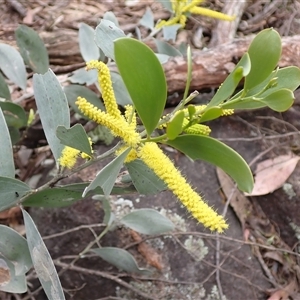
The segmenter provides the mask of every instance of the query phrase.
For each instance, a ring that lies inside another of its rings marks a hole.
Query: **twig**
[[[108,273],[95,270],[88,269],[73,265],[71,266],[68,264],[62,262],[58,259],[59,260],[54,260],[54,264],[58,266],[63,268],[67,268],[70,270],[80,272],[85,274],[98,276],[104,278],[111,280],[124,287],[131,290],[138,295],[146,299],[155,300],[157,300],[157,298],[143,292],[142,292],[136,288],[119,278],[115,276],[108,274]]]

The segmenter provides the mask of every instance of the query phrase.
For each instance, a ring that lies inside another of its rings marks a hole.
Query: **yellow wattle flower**
[[[132,147],[136,147],[139,142],[140,142],[141,138],[138,132],[133,129],[130,124],[127,123],[124,118],[117,119],[113,116],[100,110],[90,103],[84,98],[78,97],[76,102],[75,102],[78,107],[83,114],[89,118],[97,123],[105,126],[110,129],[113,135],[120,137],[125,141],[125,143]]]
[[[84,159],[91,159],[91,156],[85,153],[81,153],[81,157]],[[93,153],[92,144],[93,143],[91,138],[89,136],[88,138],[89,142],[91,151],[91,153]]]
[[[201,124],[195,124],[191,126],[185,129],[184,128],[184,132],[188,133],[189,134],[195,134],[204,135],[208,136],[211,132],[211,130],[209,126]],[[185,121],[183,124],[183,128],[185,123]]]
[[[226,21],[233,21],[235,18],[235,16],[231,16],[215,11],[202,7],[192,7],[189,11],[191,12],[189,13],[203,15],[208,17],[215,18]]]
[[[165,182],[170,190],[174,193],[191,214],[195,218],[206,227],[221,233],[228,227],[228,225],[222,216],[217,214],[193,189],[186,181],[178,169],[174,166],[172,162],[162,151],[157,145],[156,143],[150,142],[142,146],[139,150],[139,156],[146,164],[150,168],[155,172],[155,174]]]
[[[125,118],[127,122],[128,123],[129,123],[131,128],[134,130],[136,129],[137,123],[136,114],[134,110],[134,107],[131,105],[125,105]]]
[[[63,167],[70,169],[74,167],[75,164],[80,151],[71,147],[67,146],[65,146],[59,159],[59,164]]]
[[[107,113],[119,120],[122,116],[117,104],[114,92],[112,87],[112,83],[109,69],[106,64],[100,61],[94,60],[87,62],[86,67],[87,70],[93,69],[97,69],[98,73],[98,81],[102,92],[102,96]]]
[[[133,161],[138,158],[137,150],[132,148],[127,155],[124,161],[125,163],[129,163],[129,162]],[[116,156],[117,156],[121,155],[124,151],[128,149],[128,146],[124,146],[115,151]]]
[[[234,114],[234,109],[222,109],[222,113],[221,116],[228,116]]]

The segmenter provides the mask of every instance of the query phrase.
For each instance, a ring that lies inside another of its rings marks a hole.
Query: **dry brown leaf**
[[[273,293],[268,299],[269,300],[286,300],[290,299],[289,297],[291,296],[295,299],[293,296],[294,295],[297,293],[298,289],[298,284],[296,279],[294,278],[290,283],[283,288]]]
[[[9,267],[5,261],[6,260],[0,259],[0,289],[1,291],[1,286],[3,286],[9,283],[10,279],[11,279]]]
[[[245,195],[250,196],[256,196],[263,195],[271,193],[282,186],[293,172],[300,158],[299,156],[294,156],[292,153],[288,155],[283,155],[270,159],[260,162],[257,166],[255,174],[255,180],[254,187],[251,193]]]
[[[229,177],[222,169],[218,168],[216,170],[220,185],[224,193],[227,198],[231,197],[230,202],[231,207],[232,207],[240,221],[242,226],[242,228],[244,228],[246,220],[248,216],[252,211],[252,206],[248,199],[237,189],[234,183],[230,177]]]

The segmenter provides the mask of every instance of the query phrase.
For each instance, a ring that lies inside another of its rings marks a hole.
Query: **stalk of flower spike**
[[[98,73],[98,81],[102,92],[102,96],[107,113],[112,116],[118,119],[122,118],[121,113],[118,107],[115,96],[112,86],[111,78],[109,69],[106,64],[100,61],[92,60],[87,63],[87,70],[93,69],[97,69]]]
[[[136,147],[139,142],[140,142],[141,138],[139,134],[131,127],[131,125],[126,122],[124,118],[117,119],[113,116],[100,110],[90,103],[84,98],[78,97],[76,102],[75,102],[78,107],[83,114],[89,118],[97,123],[105,126],[110,129],[113,134],[122,138],[125,142],[127,144],[132,147]]]
[[[178,169],[174,166],[172,162],[162,151],[157,145],[156,143],[150,142],[142,146],[139,150],[139,156],[146,164],[150,168],[154,171],[156,175],[162,179],[166,183],[168,187],[178,198],[193,216],[206,227],[221,233],[225,229],[229,227],[222,216],[217,214],[212,208],[208,206],[186,181]]]
[[[79,150],[66,146],[65,146],[59,159],[59,164],[63,167],[70,169],[73,168],[76,162],[78,156],[80,152]]]

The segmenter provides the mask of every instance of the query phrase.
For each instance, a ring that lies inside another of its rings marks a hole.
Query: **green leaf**
[[[168,11],[173,12],[172,3],[170,0],[156,0],[163,5],[163,7],[167,9]]]
[[[166,41],[170,41],[168,40],[175,42],[177,34],[177,31],[182,27],[181,24],[176,24],[168,26],[164,26],[162,27],[163,33],[163,39]]]
[[[13,178],[5,177],[0,177],[0,211],[2,211],[15,205],[20,199],[22,197],[31,190],[30,187],[21,181],[17,180]]]
[[[84,68],[82,68],[75,71],[74,71],[72,76],[68,77],[68,80],[73,83],[83,84],[90,85],[94,84],[97,80],[97,70],[90,70],[88,71]]]
[[[28,118],[24,110],[21,106],[11,102],[7,101],[4,102],[0,102],[0,106],[2,110],[6,120],[7,126],[11,126],[17,128],[26,127]]]
[[[207,122],[208,121],[213,120],[221,116],[222,114],[222,109],[219,107],[207,107],[201,117],[199,123]]]
[[[181,52],[174,47],[168,43],[164,41],[156,39],[155,40],[155,41],[158,53],[163,54],[165,54],[172,57],[181,56],[182,56]]]
[[[154,17],[151,9],[147,6],[147,7],[143,16],[140,20],[139,23],[140,24],[143,26],[152,30],[154,29]]]
[[[3,98],[7,100],[11,100],[11,97],[9,89],[4,77],[3,76],[1,72],[0,73],[0,98]]]
[[[67,98],[69,104],[75,112],[82,115],[82,112],[80,111],[75,103],[77,101],[77,97],[79,96],[87,99],[88,103],[89,102],[98,108],[102,110],[105,110],[104,106],[100,100],[98,95],[88,88],[84,86],[78,85],[68,85],[63,88],[65,94]],[[85,115],[84,118],[86,118]]]
[[[117,177],[125,159],[131,148],[128,148],[128,149],[118,156],[108,164],[98,173],[94,179],[87,188],[86,187],[83,193],[83,197],[85,197],[89,191],[93,190],[94,189],[99,186],[103,189],[105,196],[111,195],[110,194],[115,183]]]
[[[12,145],[14,145],[19,141],[20,137],[20,133],[18,129],[14,127],[10,127],[8,128],[11,140]]]
[[[35,73],[39,73],[43,74],[46,73],[49,67],[49,60],[48,53],[43,41],[39,36],[37,32],[25,25],[20,25],[15,32],[16,40],[21,54],[25,62]]]
[[[24,274],[18,275],[15,274],[15,267],[13,263],[4,257],[0,254],[0,272],[1,276],[0,281],[0,291],[6,292],[9,293],[25,293],[27,290],[26,278]]]
[[[115,60],[114,49],[114,40],[121,37],[125,37],[125,35],[123,31],[112,22],[108,20],[107,20],[102,19],[100,23],[96,28],[95,33],[95,41],[97,46],[103,51],[106,56],[114,60]]]
[[[127,251],[123,249],[112,247],[101,247],[103,248],[92,249],[91,251],[95,253],[101,257],[104,260],[118,268],[125,271],[129,273],[135,273],[143,275],[149,275],[152,273],[148,270],[143,268],[139,268],[136,261],[132,255]]]
[[[53,154],[56,161],[58,160],[64,147],[60,142],[56,135],[56,129],[60,124],[68,128],[70,125],[70,116],[68,104],[66,97],[58,80],[54,73],[49,69],[44,75],[36,74],[33,75],[33,83],[34,93],[38,110],[46,137]]]
[[[23,59],[22,58],[19,52],[13,47],[9,45],[0,43],[0,68],[6,77],[12,81],[24,90],[26,89],[27,77],[26,70]]]
[[[124,106],[128,104],[132,105],[132,101],[128,92],[125,86],[124,82],[122,78],[118,73],[112,72],[111,73],[111,77],[113,89],[115,94],[116,100],[119,105]]]
[[[10,135],[5,119],[4,115],[0,106],[0,127],[1,131],[0,138],[0,176],[4,176],[14,178],[15,176],[15,171],[13,155],[12,143],[11,142]],[[1,208],[1,203],[0,206]]]
[[[140,209],[129,213],[122,218],[121,217],[120,223],[140,233],[145,234],[153,235],[165,233],[174,230],[174,225],[169,219],[162,215],[157,211],[153,209]]]
[[[233,94],[235,90],[242,78],[248,75],[251,69],[251,65],[250,58],[248,54],[249,53],[245,53],[234,69],[228,76],[225,80],[221,85],[216,93],[210,102],[209,101],[208,107],[217,106],[228,98]]]
[[[249,167],[243,158],[236,152],[231,148],[217,140],[210,137],[205,136],[193,135],[178,136],[175,140],[173,140],[166,143],[177,149],[193,159],[200,159],[206,161],[219,167],[223,170],[235,180],[237,184],[239,189],[246,192],[251,192],[253,185],[253,177],[251,171]]]
[[[174,115],[173,117],[167,125],[167,129],[166,132],[168,139],[172,140],[176,138],[182,131],[183,124],[185,113],[184,115],[184,111],[181,111]]]
[[[272,72],[276,66],[280,58],[281,54],[281,39],[279,33],[271,28],[270,29],[266,29],[257,34],[257,35],[252,41],[248,50],[248,53],[250,57],[251,64],[251,68],[250,73],[246,76],[244,88],[246,92],[252,88],[259,84],[269,76]]]
[[[99,49],[95,43],[94,38],[95,30],[90,26],[84,23],[80,23],[79,26],[79,44],[80,52],[84,60],[87,62],[91,60],[98,60],[100,55]]]
[[[132,181],[135,187],[139,194],[147,195],[151,194],[155,194],[163,190],[166,190],[166,186],[164,182],[155,174],[153,170],[148,167],[142,160],[138,159],[137,159],[126,164],[126,167],[130,175]]]
[[[63,145],[65,145],[76,149],[91,156],[93,155],[91,149],[90,143],[87,135],[82,125],[80,124],[75,124],[74,126],[69,129],[63,126],[58,126],[56,132],[57,136]]]
[[[282,89],[277,91],[276,91],[262,99],[263,102],[273,110],[276,111],[281,112],[285,111],[291,107],[294,101],[294,96],[293,92],[287,89]]]
[[[152,50],[142,42],[128,38],[120,38],[114,42],[115,46],[115,60],[126,87],[129,93],[137,111],[149,135],[155,129],[164,109],[166,101],[167,91],[166,79],[161,65]]]
[[[29,271],[32,266],[32,262],[26,239],[14,230],[7,226],[0,225],[0,237],[1,235],[0,244],[0,252],[2,256],[13,263],[16,276],[23,275]]]
[[[82,199],[82,194],[83,188],[79,191],[73,191],[62,187],[60,188],[51,188],[29,195],[23,203],[24,207],[47,207],[51,208],[56,207],[65,207],[71,205],[77,201]]]
[[[247,98],[243,98],[238,101],[231,101],[227,102],[224,104],[222,104],[222,108],[225,109],[255,109],[262,108],[268,106],[261,100],[264,100],[260,98],[251,97]]]
[[[53,262],[40,234],[37,229],[36,226],[31,217],[23,208],[22,211],[25,225],[26,233],[29,249],[34,267],[38,277],[45,292],[49,300],[50,299],[57,299],[64,300],[65,298],[59,278]]]
[[[103,223],[107,225],[107,226],[111,226],[112,222],[115,220],[115,216],[113,212],[112,211],[109,199],[107,197],[100,195],[96,195],[91,198],[94,200],[98,200],[102,202],[102,208],[104,212]]]

